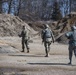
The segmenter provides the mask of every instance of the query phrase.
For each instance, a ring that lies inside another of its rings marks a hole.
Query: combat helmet
[[[45,29],[46,28],[49,28],[49,25],[48,24],[44,24]]]

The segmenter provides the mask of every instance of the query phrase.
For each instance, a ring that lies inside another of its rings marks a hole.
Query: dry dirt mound
[[[27,25],[26,26],[29,32],[31,32],[31,34],[35,32],[32,28],[31,29],[29,25],[28,27],[28,24],[21,20],[19,17],[6,14],[0,14],[0,36],[14,36],[18,35],[18,32],[19,34],[21,30],[23,25]]]
[[[61,43],[68,43],[68,41],[66,37],[65,38],[65,33],[71,30],[71,26],[74,25],[75,21],[76,22],[76,14],[70,14],[66,16],[60,20],[56,21],[51,21],[53,20],[47,21],[42,21],[30,22],[29,25],[30,27],[35,28],[33,29],[39,31],[39,35],[40,33],[43,28],[43,24],[48,24],[52,30],[54,34],[56,41],[60,42]],[[70,18],[70,16],[71,16],[71,17]]]

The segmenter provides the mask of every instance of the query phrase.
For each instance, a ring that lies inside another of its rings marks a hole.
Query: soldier
[[[41,34],[42,40],[43,44],[44,43],[46,55],[45,57],[48,57],[48,54],[50,50],[50,46],[53,41],[54,44],[54,38],[53,34],[51,30],[47,24],[44,24],[44,29],[43,29]]]
[[[27,30],[25,26],[23,26],[22,29],[22,31],[20,35],[18,36],[21,37],[22,37],[22,49],[24,49],[20,52],[24,52],[25,46],[26,44],[27,52],[28,53],[29,53],[29,49],[28,42],[29,39]]]
[[[73,52],[74,50],[74,54],[76,58],[76,26],[72,26],[71,29],[71,31],[67,33],[66,32],[66,36],[69,40],[69,58],[70,62],[67,64],[71,64],[72,62],[72,58]]]

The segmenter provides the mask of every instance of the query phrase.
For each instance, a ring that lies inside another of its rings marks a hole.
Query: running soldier
[[[22,51],[20,52],[24,52],[25,46],[26,44],[27,52],[28,54],[29,52],[29,44],[28,39],[29,41],[28,32],[25,26],[23,26],[22,29],[22,31],[20,35],[18,36],[21,37],[22,37]]]
[[[53,34],[51,30],[47,24],[44,24],[44,29],[43,29],[41,34],[42,40],[43,44],[44,43],[46,55],[45,57],[48,57],[48,54],[50,50],[50,46],[53,41],[54,44],[54,38]]]
[[[74,54],[76,58],[76,26],[72,26],[71,29],[71,31],[67,33],[66,32],[66,36],[69,40],[69,58],[70,62],[67,64],[72,64],[72,58],[73,52],[74,50]]]

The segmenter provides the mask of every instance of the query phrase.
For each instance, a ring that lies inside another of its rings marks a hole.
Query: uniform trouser
[[[76,46],[70,45],[69,46],[69,58],[70,62],[72,61],[73,51],[76,58]]]
[[[25,46],[25,44],[28,51],[29,49],[29,47],[28,40],[22,40],[22,48],[24,52]]]
[[[47,57],[48,55],[49,50],[50,52],[50,48],[51,42],[44,42],[45,50]]]

